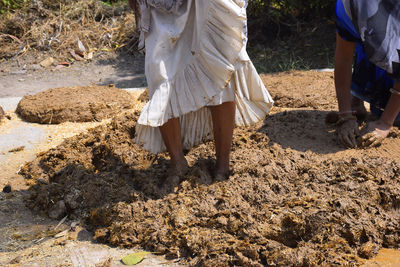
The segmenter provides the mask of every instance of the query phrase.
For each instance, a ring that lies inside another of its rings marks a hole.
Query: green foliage
[[[334,23],[335,7],[336,0],[249,0],[249,5],[247,10],[249,30],[249,40],[248,51],[259,72],[263,73],[278,72],[295,69],[299,69],[304,70],[318,68],[332,68],[332,63],[335,44],[335,27]]]
[[[330,12],[333,11],[333,7],[336,1],[334,0],[253,0],[249,2],[249,12],[257,16],[263,13],[265,16],[265,11],[270,12],[275,16],[288,16],[296,17],[302,19],[313,17],[319,17],[329,15]]]
[[[6,12],[14,10],[23,6],[29,0],[0,0],[0,13],[6,13]]]
[[[121,260],[125,266],[126,265],[130,266],[135,265],[143,261],[143,260],[146,256],[146,255],[150,254],[150,252],[142,251],[140,252],[138,252],[128,255],[121,259]]]
[[[126,4],[128,3],[128,0],[102,0],[103,4],[107,6],[111,6],[115,5]]]
[[[320,21],[334,16],[334,7],[337,0],[250,0],[247,12],[248,14],[250,31],[252,36],[279,37],[289,35],[298,29],[299,25],[312,22],[313,21]]]

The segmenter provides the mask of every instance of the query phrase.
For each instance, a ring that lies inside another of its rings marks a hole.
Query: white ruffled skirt
[[[234,101],[236,105],[235,123],[239,126],[247,126],[263,120],[273,105],[273,101],[248,56],[246,50],[247,34],[246,19],[246,10],[247,0],[188,0],[180,6],[178,14],[165,13],[154,8],[151,11],[151,29],[145,40],[146,52],[145,71],[149,89],[149,101],[142,111],[137,123],[135,141],[145,149],[153,153],[162,152],[166,149],[159,128],[171,118],[180,118],[183,147],[187,149],[213,138],[211,114],[207,106],[219,105],[225,102]]]

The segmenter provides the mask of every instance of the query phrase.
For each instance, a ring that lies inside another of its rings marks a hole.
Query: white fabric
[[[178,14],[179,8],[182,4],[184,0],[138,0],[140,12],[140,20],[139,22],[140,34],[138,47],[140,51],[144,49],[144,42],[147,34],[150,30],[151,24],[151,10],[152,8],[156,9],[160,12],[172,13],[173,14]]]
[[[188,0],[183,2],[175,14],[163,12],[155,8],[151,8],[151,26],[145,40],[146,52],[146,61],[145,68],[149,89],[149,101],[142,111],[137,124],[135,141],[154,154],[166,150],[158,128],[172,118],[180,118],[184,149],[188,149],[207,140],[213,139],[211,114],[206,106],[217,105],[229,101],[235,101],[237,106],[235,117],[236,125],[250,125],[264,119],[272,106],[273,102],[249,58],[246,51],[247,32],[246,23],[246,8],[247,2],[243,0]]]

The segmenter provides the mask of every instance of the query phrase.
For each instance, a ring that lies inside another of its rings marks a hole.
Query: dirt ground
[[[4,118],[0,124],[0,250],[0,266],[123,266],[120,259],[124,256],[138,250],[106,246],[93,240],[93,233],[87,231],[85,224],[79,220],[75,221],[68,219],[57,227],[60,221],[48,218],[39,213],[34,213],[26,205],[25,199],[29,195],[27,191],[30,185],[22,176],[17,173],[24,164],[35,159],[37,153],[44,152],[61,144],[64,140],[109,121],[78,123],[67,122],[57,125],[42,125],[24,122],[17,114],[9,108],[23,96],[29,94],[35,94],[51,88],[75,86],[83,86],[93,84],[104,85],[113,84],[121,88],[130,88],[141,87],[145,85],[145,79],[143,73],[143,58],[129,54],[118,54],[101,52],[94,55],[94,59],[83,62],[75,62],[70,67],[59,70],[54,70],[54,65],[47,68],[40,67],[38,63],[49,56],[41,54],[36,57],[30,54],[0,63],[0,106],[5,108],[8,119]],[[166,261],[162,256],[150,255],[140,266],[181,266],[173,261]],[[11,187],[11,193],[1,192],[7,185]],[[2,138],[8,139],[7,143]]]
[[[40,66],[40,62],[50,57],[50,55],[42,53],[38,53],[37,55],[27,54],[18,58],[0,63],[0,98],[9,97],[21,97],[28,94],[32,95],[45,90],[52,88],[75,86],[86,86],[91,84],[104,85],[114,84],[117,88],[127,88],[142,87],[146,85],[144,73],[144,60],[143,56],[126,53],[116,54],[112,52],[99,52],[94,55],[93,59],[82,62],[76,61],[68,67],[58,69],[54,66],[44,68]]]
[[[168,162],[167,155],[154,156],[144,151],[132,142],[138,111],[129,111],[109,121],[92,125],[49,144],[41,149],[9,152],[17,164],[25,163],[17,175],[18,168],[9,168],[0,181],[2,187],[10,183],[13,189],[12,193],[0,193],[1,232],[0,263],[30,266],[52,260],[62,266],[77,266],[83,262],[89,266],[104,265],[110,257],[114,265],[118,267],[118,257],[129,251],[121,248],[139,248],[165,255],[170,259],[181,259],[180,263],[168,261],[169,265],[238,266],[285,266],[356,265],[377,266],[373,261],[367,263],[381,248],[398,249],[400,242],[399,228],[400,206],[400,132],[397,128],[380,147],[367,149],[346,149],[336,143],[334,126],[325,124],[325,115],[336,108],[332,72],[296,71],[262,76],[263,80],[276,101],[276,106],[265,120],[254,127],[235,129],[231,163],[232,173],[227,181],[213,181],[210,172],[215,162],[212,142],[201,145],[187,152],[191,170],[178,187],[166,189],[162,186]],[[103,251],[97,262],[84,262],[98,247],[96,241],[122,247]],[[64,71],[73,72],[79,68],[89,71],[81,75],[91,76],[96,70],[85,65],[76,65]],[[23,95],[10,90],[20,86],[10,87],[0,92],[10,96]],[[160,260],[151,258],[144,266],[162,264]],[[66,75],[61,72],[49,72],[48,76]],[[68,219],[57,228],[58,222],[68,214]],[[46,82],[43,78],[38,78],[38,84]],[[10,82],[9,75],[0,78]],[[34,71],[22,75],[36,75]],[[19,119],[11,115],[11,121]]]

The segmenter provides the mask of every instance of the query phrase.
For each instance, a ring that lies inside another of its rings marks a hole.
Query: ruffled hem
[[[208,104],[212,98],[226,88],[235,70],[235,66],[245,42],[245,38],[243,35],[243,29],[246,25],[246,14],[244,6],[244,1],[220,0],[216,1],[210,1],[206,11],[199,9],[204,9],[201,3],[194,2],[200,12],[206,14],[206,20],[199,33],[200,38],[194,38],[197,40],[192,45],[192,56],[190,60],[181,71],[177,72],[171,80],[166,80],[154,89],[150,91],[150,100],[144,108],[138,120],[138,124],[156,127],[163,125],[170,119],[180,117],[191,112],[195,112]]]
[[[251,61],[240,62],[240,65],[234,73],[227,87],[233,89],[235,97],[236,108],[235,119],[236,126],[249,126],[264,119],[269,112],[273,105],[273,100],[261,80]],[[181,125],[181,132],[183,145],[184,149],[188,149],[212,139],[213,139],[213,133],[211,113],[207,107],[209,103],[195,111],[179,116]],[[152,127],[148,125],[137,124],[135,142],[140,145],[145,149],[155,154],[166,150],[159,128],[160,127]]]

